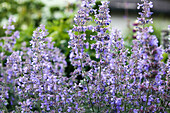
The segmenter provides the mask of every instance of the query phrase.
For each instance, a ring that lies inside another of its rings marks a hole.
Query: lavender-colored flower
[[[15,28],[13,24],[11,23],[16,22],[13,18],[12,15],[8,20],[8,24],[3,26],[3,29],[6,29],[5,34],[7,35],[5,37],[1,37],[2,39],[0,40],[4,40],[4,45],[3,43],[2,48],[5,50],[3,51],[7,51],[12,52],[12,48],[13,49],[16,42],[16,38],[17,40],[20,36],[19,37],[19,33],[20,32],[16,31],[12,34],[12,30],[16,29]]]
[[[10,31],[15,29],[14,25],[12,25],[12,22],[16,22],[12,16],[10,16],[8,20],[8,24],[3,26],[3,29],[6,29],[5,33],[6,35],[10,35],[12,32],[13,31]]]

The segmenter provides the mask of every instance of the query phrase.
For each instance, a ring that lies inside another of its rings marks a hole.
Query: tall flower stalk
[[[7,53],[11,53],[10,54],[15,50],[13,50],[14,48],[15,42],[16,44],[16,39],[20,37],[18,31],[13,32],[14,29],[15,31],[15,26],[13,24],[15,21],[12,16],[8,19],[8,23],[7,24],[3,26],[3,29],[7,30],[5,32],[6,36],[2,37],[0,37],[1,52],[0,55],[0,81],[1,81],[0,86],[0,88],[1,86],[0,95],[2,99],[2,103],[1,101],[0,107],[3,106],[6,108],[5,106],[8,104],[7,100],[4,99],[6,99],[10,100],[10,105],[13,105],[14,101],[15,101],[13,96],[14,94],[15,93],[11,90],[14,86],[14,78],[10,76],[8,72],[8,68],[9,70],[8,65]],[[11,95],[8,94],[11,93]],[[7,59],[7,62],[4,61],[6,61]],[[8,112],[7,110],[6,112]]]
[[[88,73],[89,72],[85,71],[85,67],[86,69],[89,65],[90,66],[91,59],[89,55],[89,54],[84,50],[89,48],[89,42],[87,42],[87,38],[86,33],[87,30],[92,30],[93,28],[93,26],[89,25],[88,27],[88,24],[91,20],[92,22],[92,17],[90,16],[94,11],[92,8],[95,3],[95,0],[82,0],[80,8],[78,11],[78,12],[74,19],[75,24],[73,29],[69,31],[70,38],[69,47],[73,48],[72,49],[70,55],[70,59],[71,63],[75,68],[74,72],[72,74],[73,78],[76,78],[77,76],[81,76],[83,80],[82,85],[83,89],[85,89],[85,92],[83,93],[87,94],[87,98],[90,98],[90,104],[92,108],[93,113],[94,111],[93,106],[89,92],[89,87],[87,82],[88,82]],[[84,102],[84,101],[85,100],[81,101]],[[80,90],[79,92],[81,92]],[[81,94],[80,96],[82,96]]]
[[[48,34],[47,30],[46,30],[44,25],[41,25],[34,31],[32,39],[30,42],[31,44],[31,49],[26,50],[27,54],[24,54],[23,59],[24,64],[22,70],[22,72],[23,76],[22,76],[17,79],[18,87],[17,86],[18,94],[21,98],[20,101],[21,109],[19,109],[23,112],[29,112],[34,110],[32,109],[38,108],[39,113],[40,112],[46,112],[64,111],[66,108],[67,104],[65,101],[69,95],[67,95],[68,91],[67,90],[66,83],[67,77],[64,77],[64,68],[65,68],[67,64],[65,60],[65,55],[61,54],[59,49],[55,47],[50,37],[46,37]]]
[[[94,102],[96,107],[97,105],[98,109],[98,112],[102,112],[102,110],[106,110],[107,109],[102,109],[105,105],[104,103],[100,103],[106,100],[108,99],[106,98],[105,97],[104,99],[103,94],[106,93],[105,85],[106,85],[104,78],[105,79],[106,68],[109,63],[108,58],[107,60],[108,54],[108,45],[110,37],[108,31],[109,33],[109,26],[111,22],[109,12],[110,12],[108,6],[109,2],[105,1],[101,1],[102,5],[99,6],[98,14],[96,11],[95,14],[95,21],[97,25],[97,26],[94,27],[94,31],[98,33],[96,34],[98,35],[90,37],[92,38],[90,39],[95,40],[95,43],[91,44],[91,49],[95,49],[96,55],[96,59],[100,60],[98,61],[100,62],[93,63],[92,66],[93,67],[91,71],[92,72],[95,79],[90,81],[91,82],[90,86],[92,83],[95,88],[93,88],[97,90],[92,92],[92,94],[96,96]]]
[[[152,18],[150,18],[152,14],[151,9],[153,6],[152,2],[148,0],[140,0],[144,3],[138,5],[138,9],[142,8],[142,12],[139,12],[140,17],[138,19],[138,24],[136,28],[137,30],[137,39],[134,43],[133,48],[132,47],[133,52],[131,56],[132,59],[128,65],[133,67],[130,70],[130,75],[131,75],[133,79],[131,80],[134,82],[130,82],[130,85],[132,90],[136,96],[134,99],[137,100],[138,97],[139,99],[135,103],[140,106],[139,111],[138,109],[134,109],[134,111],[139,112],[144,112],[159,111],[159,106],[163,106],[160,103],[160,99],[159,96],[164,93],[166,89],[162,90],[158,90],[160,87],[163,88],[165,84],[163,79],[166,78],[164,72],[165,74],[164,68],[163,68],[165,64],[161,61],[163,57],[162,55],[164,50],[160,47],[158,47],[158,41],[156,37],[156,36],[149,34],[153,32],[153,30],[152,26],[146,27],[147,24],[152,23],[153,23]],[[151,103],[155,103],[158,102],[159,104],[154,104],[154,105]],[[133,55],[137,54],[136,55],[136,56]],[[159,93],[156,92],[158,91]]]

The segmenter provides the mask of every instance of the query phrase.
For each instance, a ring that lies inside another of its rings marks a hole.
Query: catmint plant
[[[89,49],[89,43],[84,41],[87,39],[85,31],[86,32],[88,30],[92,30],[93,27],[90,25],[91,26],[87,26],[87,23],[90,21],[92,21],[92,18],[90,16],[91,13],[93,13],[92,4],[94,4],[94,2],[93,0],[87,1],[89,0],[82,0],[82,3],[79,10],[78,9],[78,13],[75,17],[74,20],[75,24],[73,29],[69,31],[70,40],[69,45],[72,49],[70,55],[70,59],[71,63],[75,68],[76,66],[75,72],[74,70],[73,74],[78,75],[82,74],[80,75],[84,76],[82,68],[88,65],[90,61],[90,57],[89,57],[88,53],[85,52],[85,48]]]
[[[105,79],[106,77],[106,71],[107,67],[109,64],[109,58],[108,60],[109,55],[108,46],[110,37],[108,31],[109,33],[109,24],[111,23],[108,6],[109,2],[103,1],[102,0],[102,5],[99,6],[98,14],[96,11],[95,14],[95,21],[97,25],[93,29],[93,31],[97,32],[97,35],[93,36],[91,36],[91,40],[93,40],[96,42],[92,44],[91,45],[91,49],[94,49],[96,52],[96,59],[100,60],[98,62],[92,61],[94,62],[91,62],[92,69],[89,72],[89,77],[91,78],[88,84],[90,85],[88,85],[90,88],[90,92],[92,96],[92,102],[97,109],[98,112],[103,112],[108,110],[106,106],[107,105],[109,104],[109,98],[104,96],[107,92],[105,88],[107,84]]]
[[[92,8],[94,7],[96,0],[81,0],[81,5],[74,19],[75,24],[72,30],[68,31],[70,37],[69,46],[71,49],[69,58],[71,63],[75,69],[71,74],[70,78],[65,76],[65,68],[67,65],[66,58],[57,47],[55,47],[51,37],[48,37],[48,32],[44,25],[40,25],[33,33],[32,39],[30,42],[30,47],[26,47],[26,42],[23,42],[20,51],[13,51],[17,38],[19,38],[19,32],[17,31],[13,33],[14,28],[13,22],[15,22],[11,16],[9,19],[8,24],[4,26],[6,36],[1,38],[0,69],[0,112],[4,112],[31,113],[35,112],[36,113],[67,113],[65,112],[78,113],[90,112],[103,113],[152,113],[156,112],[165,113],[169,113],[169,101],[170,95],[169,91],[170,87],[169,79],[170,71],[170,61],[168,57],[167,63],[162,62],[163,54],[165,52],[169,54],[169,48],[163,50],[161,46],[159,48],[157,37],[151,34],[154,32],[152,26],[147,26],[153,22],[151,15],[154,14],[150,11],[154,4],[149,0],[141,0],[142,4],[138,3],[137,9],[142,9],[142,12],[139,12],[140,17],[137,18],[137,21],[134,25],[136,35],[130,50],[126,49],[124,43],[124,39],[120,31],[114,28],[110,28],[109,2],[102,0],[98,10]],[[95,51],[95,58],[91,57],[89,51]],[[10,110],[6,109],[8,104],[11,108]],[[86,33],[91,32],[89,37]],[[91,22],[95,22],[91,26]],[[9,56],[5,54],[9,52]]]
[[[142,8],[142,12],[139,12],[140,17],[138,19],[138,23],[136,28],[137,30],[137,35],[136,38],[138,39],[133,41],[134,44],[132,48],[132,53],[131,58],[132,58],[129,62],[129,66],[131,67],[129,73],[131,77],[131,82],[129,83],[129,87],[131,87],[131,91],[129,92],[130,96],[129,97],[135,101],[131,102],[130,102],[134,107],[136,109],[131,109],[131,111],[138,112],[155,112],[157,111],[164,112],[166,111],[166,107],[162,104],[161,100],[166,102],[164,103],[168,104],[166,98],[162,97],[165,93],[167,97],[166,91],[167,93],[167,89],[165,88],[167,79],[164,68],[165,64],[161,62],[162,58],[163,50],[161,47],[158,47],[158,41],[156,37],[157,36],[151,35],[149,34],[153,32],[153,30],[152,26],[147,27],[145,26],[149,23],[153,23],[152,18],[149,17],[153,14],[152,13],[150,9],[153,7],[153,3],[148,0],[140,0],[144,3],[140,4],[138,2],[138,9]]]
[[[97,36],[91,36],[91,40],[95,40],[95,43],[91,44],[91,49],[95,49],[96,53],[96,58],[100,61],[88,60],[92,69],[86,72],[88,76],[85,83],[88,87],[84,87],[83,92],[84,90],[88,93],[87,99],[91,105],[92,111],[95,112],[97,108],[97,112],[140,112],[163,111],[167,111],[165,106],[161,106],[163,101],[168,105],[167,97],[167,93],[168,89],[163,87],[167,84],[167,72],[162,68],[166,65],[162,62],[161,62],[163,50],[158,45],[156,36],[149,34],[153,32],[153,28],[144,26],[150,22],[152,23],[152,19],[148,18],[153,14],[149,9],[153,7],[152,3],[147,0],[142,0],[143,4],[138,4],[138,10],[141,6],[143,11],[139,13],[141,17],[138,18],[138,23],[136,27],[137,35],[137,40],[133,40],[132,52],[131,56],[128,58],[129,51],[124,47],[123,39],[120,34],[119,30],[112,30],[111,36],[108,33],[110,30],[108,26],[110,22],[109,16],[110,17],[108,8],[108,2],[102,2],[102,4],[99,8],[98,15],[95,10],[95,20],[98,25],[91,30],[97,32]],[[160,102],[162,94],[166,94],[163,98],[162,102]],[[80,66],[80,73],[84,69]],[[72,40],[73,35],[70,35]],[[75,64],[77,65],[81,63],[81,62]],[[75,47],[78,44],[74,44]],[[156,104],[157,101],[160,104]],[[80,52],[77,50],[79,54]],[[165,80],[162,79],[166,78]],[[161,90],[159,89],[164,88]]]
[[[128,69],[127,65],[128,57],[127,58],[128,53],[128,49],[126,49],[124,45],[124,41],[120,31],[116,29],[112,29],[110,37],[109,46],[110,55],[109,62],[110,62],[109,65],[107,74],[107,78],[108,78],[106,83],[108,84],[110,96],[111,98],[111,107],[112,111],[121,112],[126,112],[126,108],[127,100],[126,96],[127,92],[126,90],[128,83],[127,85],[128,75]]]
[[[91,49],[94,49],[96,52],[96,58],[100,60],[98,62],[93,60],[88,60],[89,57],[86,57],[86,59],[85,63],[90,64],[91,69],[89,71],[85,71],[82,69],[86,67],[81,67],[81,61],[83,59],[77,59],[73,57],[74,58],[79,61],[76,65],[80,65],[78,68],[77,66],[77,70],[80,67],[80,72],[84,74],[87,79],[86,79],[78,85],[84,90],[82,90],[84,95],[87,95],[86,99],[89,104],[91,108],[91,111],[94,112],[97,110],[99,112],[108,112],[118,108],[121,104],[121,99],[119,98],[112,98],[113,94],[113,92],[110,93],[110,90],[115,90],[113,89],[108,87],[110,86],[112,87],[113,84],[111,85],[112,81],[111,74],[114,77],[116,73],[114,73],[114,75],[112,70],[117,69],[115,63],[117,59],[122,58],[116,62],[121,65],[125,65],[126,60],[125,59],[126,55],[124,46],[123,45],[123,39],[120,35],[120,32],[116,30],[112,32],[115,32],[110,36],[109,34],[110,30],[109,26],[110,22],[111,22],[109,13],[108,4],[110,2],[102,2],[102,4],[99,8],[98,15],[96,11],[94,11],[95,13],[95,19],[97,26],[94,27],[90,26],[92,31],[97,33],[96,37],[95,35],[91,36],[91,40],[95,40],[95,43],[91,44]],[[68,43],[71,44],[71,42],[76,41],[76,39],[72,38],[76,36],[70,33],[72,32],[69,32],[71,39],[72,40]],[[72,62],[72,55],[76,56],[72,51],[71,53],[71,60]],[[76,47],[77,43],[75,43],[71,46]],[[78,49],[77,52],[79,54],[81,53]],[[125,72],[126,71],[122,69],[121,71]],[[82,47],[84,50],[84,46],[79,46]],[[111,105],[111,100],[112,102],[113,105]],[[123,75],[119,74],[121,75],[119,76],[125,76]],[[75,51],[74,49],[71,50]],[[115,67],[112,66],[115,65]]]
[[[90,65],[92,61],[89,55],[89,54],[84,50],[89,48],[89,42],[85,41],[87,40],[86,31],[88,30],[92,30],[93,28],[93,26],[92,25],[88,25],[89,22],[92,21],[92,17],[90,16],[94,11],[92,8],[95,3],[95,0],[82,0],[82,2],[79,11],[78,9],[78,13],[75,17],[74,20],[75,24],[73,29],[69,31],[70,40],[69,43],[69,47],[73,48],[72,49],[70,55],[70,59],[71,63],[75,68],[74,72],[72,74],[73,81],[77,76],[82,76],[83,80],[82,81],[79,85],[77,85],[78,83],[74,84],[77,86],[73,86],[72,90],[73,89],[77,90],[77,92],[79,92],[78,96],[80,99],[77,99],[80,101],[76,104],[78,105],[81,104],[87,106],[89,106],[89,102],[93,110],[94,111],[91,99],[89,92],[87,80],[88,76],[88,71],[85,71],[85,68]],[[83,100],[80,98],[84,98],[84,95],[87,99],[88,97],[88,103],[87,101],[83,99]],[[80,90],[80,88],[82,88],[85,90]],[[85,96],[86,95],[88,96]]]
[[[9,69],[8,65],[7,52],[8,54],[13,52],[14,46],[16,42],[16,39],[20,37],[18,31],[13,32],[14,29],[15,31],[15,25],[14,27],[13,23],[16,22],[13,18],[12,16],[8,19],[8,23],[7,24],[3,26],[3,29],[7,30],[5,32],[6,36],[2,37],[0,37],[1,52],[0,55],[0,77],[1,81],[0,86],[1,87],[0,90],[0,95],[2,100],[1,101],[0,108],[2,108],[2,105],[6,110],[7,111],[6,107],[5,106],[9,103],[4,99],[9,99],[10,101],[11,99],[10,104],[13,105],[14,99],[14,97],[12,95],[15,93],[11,90],[10,89],[14,87],[12,83],[14,80],[9,73],[11,72],[8,71]],[[8,94],[11,93],[11,95]],[[7,63],[6,61],[7,59]]]
[[[6,36],[5,37],[1,37],[1,40],[3,40],[3,42],[1,46],[2,46],[2,51],[4,51],[0,54],[5,54],[3,52],[7,51],[12,52],[15,44],[16,42],[16,38],[17,40],[20,36],[19,35],[19,31],[12,32],[14,29],[15,31],[15,25],[14,27],[13,22],[16,22],[14,18],[11,16],[8,20],[8,24],[3,26],[3,29],[7,30],[5,32]]]
[[[44,25],[40,25],[40,27],[39,27],[34,31],[32,39],[30,42],[31,46],[31,49],[27,49],[27,55],[26,53],[23,57],[24,66],[23,64],[22,72],[23,76],[22,76],[17,79],[18,87],[17,85],[18,94],[20,97],[20,102],[21,108],[19,109],[23,112],[27,112],[34,111],[34,109],[36,109],[40,112],[61,112],[65,109],[67,109],[67,104],[66,100],[69,95],[68,96],[67,81],[66,83],[67,77],[62,76],[64,75],[64,68],[65,68],[67,64],[65,60],[65,56],[62,54],[58,48],[54,47],[54,43],[50,37],[46,37],[48,34],[47,30],[46,30]],[[27,48],[22,48],[25,49]]]

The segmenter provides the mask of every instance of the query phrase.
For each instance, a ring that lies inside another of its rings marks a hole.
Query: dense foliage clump
[[[70,39],[67,47],[71,49],[69,57],[70,62],[74,69],[70,75],[66,77],[65,70],[67,64],[65,55],[61,52],[59,48],[55,47],[51,37],[48,37],[48,32],[44,25],[40,25],[33,33],[30,43],[31,47],[27,47],[25,41],[22,45],[21,49],[17,51],[13,49],[16,42],[16,39],[20,37],[18,31],[12,32],[15,28],[13,24],[14,20],[12,17],[9,18],[8,25],[4,25],[5,32],[6,36],[2,37],[0,43],[1,47],[0,62],[1,60],[0,69],[0,112],[20,112],[25,113],[40,112],[61,113],[65,112],[80,113],[86,112],[117,113],[146,113],[155,112],[168,113],[170,105],[169,101],[170,95],[169,91],[170,87],[169,78],[170,73],[169,58],[166,63],[162,62],[164,52],[169,53],[169,48],[165,50],[159,45],[156,36],[152,35],[154,31],[152,26],[148,26],[148,24],[153,23],[151,9],[153,6],[152,2],[148,0],[141,0],[141,4],[138,3],[138,9],[142,9],[142,12],[139,12],[139,16],[135,25],[136,38],[131,46],[131,51],[125,47],[124,40],[120,31],[114,28],[110,28],[111,21],[108,8],[109,2],[105,1],[102,1],[98,9],[94,9],[96,1],[94,0],[81,0],[81,5],[74,19],[75,24],[72,29],[68,31]],[[91,52],[95,54],[95,58],[91,56]],[[91,35],[87,36],[90,31]],[[91,24],[91,22],[95,22],[95,24]],[[12,108],[8,109],[10,105]]]

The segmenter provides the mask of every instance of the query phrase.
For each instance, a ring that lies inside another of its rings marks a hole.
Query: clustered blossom
[[[5,52],[6,51],[12,52],[15,44],[16,42],[16,38],[17,40],[20,36],[19,35],[19,31],[15,31],[13,34],[12,30],[15,30],[15,28],[13,24],[11,23],[16,22],[13,18],[14,17],[10,17],[8,20],[8,24],[3,26],[3,29],[7,30],[5,32],[6,36],[5,37],[1,37],[2,39],[0,40],[4,40],[4,43],[2,44],[1,45]],[[2,51],[1,55],[3,53]]]
[[[74,19],[75,24],[72,30],[68,31],[70,37],[69,46],[71,48],[70,55],[70,63],[74,66],[75,70],[71,73],[71,77],[66,77],[64,72],[67,65],[65,57],[58,48],[54,47],[54,43],[46,30],[44,25],[40,25],[33,33],[32,39],[30,42],[31,47],[26,47],[26,42],[22,43],[21,51],[14,51],[12,50],[16,40],[15,39],[19,37],[18,31],[11,35],[14,29],[12,17],[9,20],[9,24],[5,26],[6,39],[3,37],[4,43],[1,43],[3,50],[1,54],[1,62],[0,89],[0,112],[8,112],[6,106],[8,103],[6,99],[10,100],[10,105],[15,106],[16,111],[12,112],[19,112],[23,113],[27,112],[31,113],[35,112],[36,113],[40,112],[44,113],[48,112],[53,113],[63,113],[67,112],[80,113],[88,112],[117,113],[127,112],[130,113],[138,113],[153,112],[168,113],[169,109],[169,101],[170,95],[169,91],[170,87],[169,79],[170,69],[170,57],[168,58],[167,63],[162,62],[163,54],[164,50],[158,46],[158,41],[156,36],[150,34],[154,32],[152,26],[146,27],[146,25],[153,22],[152,18],[150,18],[152,14],[151,9],[154,5],[148,0],[140,0],[143,2],[136,7],[143,10],[139,14],[138,20],[135,25],[136,38],[133,42],[131,51],[125,48],[124,41],[120,31],[114,28],[110,29],[110,24],[111,22],[109,12],[109,2],[103,0],[98,10],[93,9],[96,0],[81,0],[81,5]],[[88,51],[94,51],[96,58],[92,58],[89,54]],[[12,53],[9,57],[5,56],[5,51],[9,51]],[[95,25],[89,25],[90,21],[95,21]],[[93,35],[86,35],[88,31],[93,32]],[[169,48],[164,51],[169,53]],[[8,91],[13,92],[10,96]],[[6,59],[6,63],[2,61]],[[79,76],[81,80],[77,80]]]

